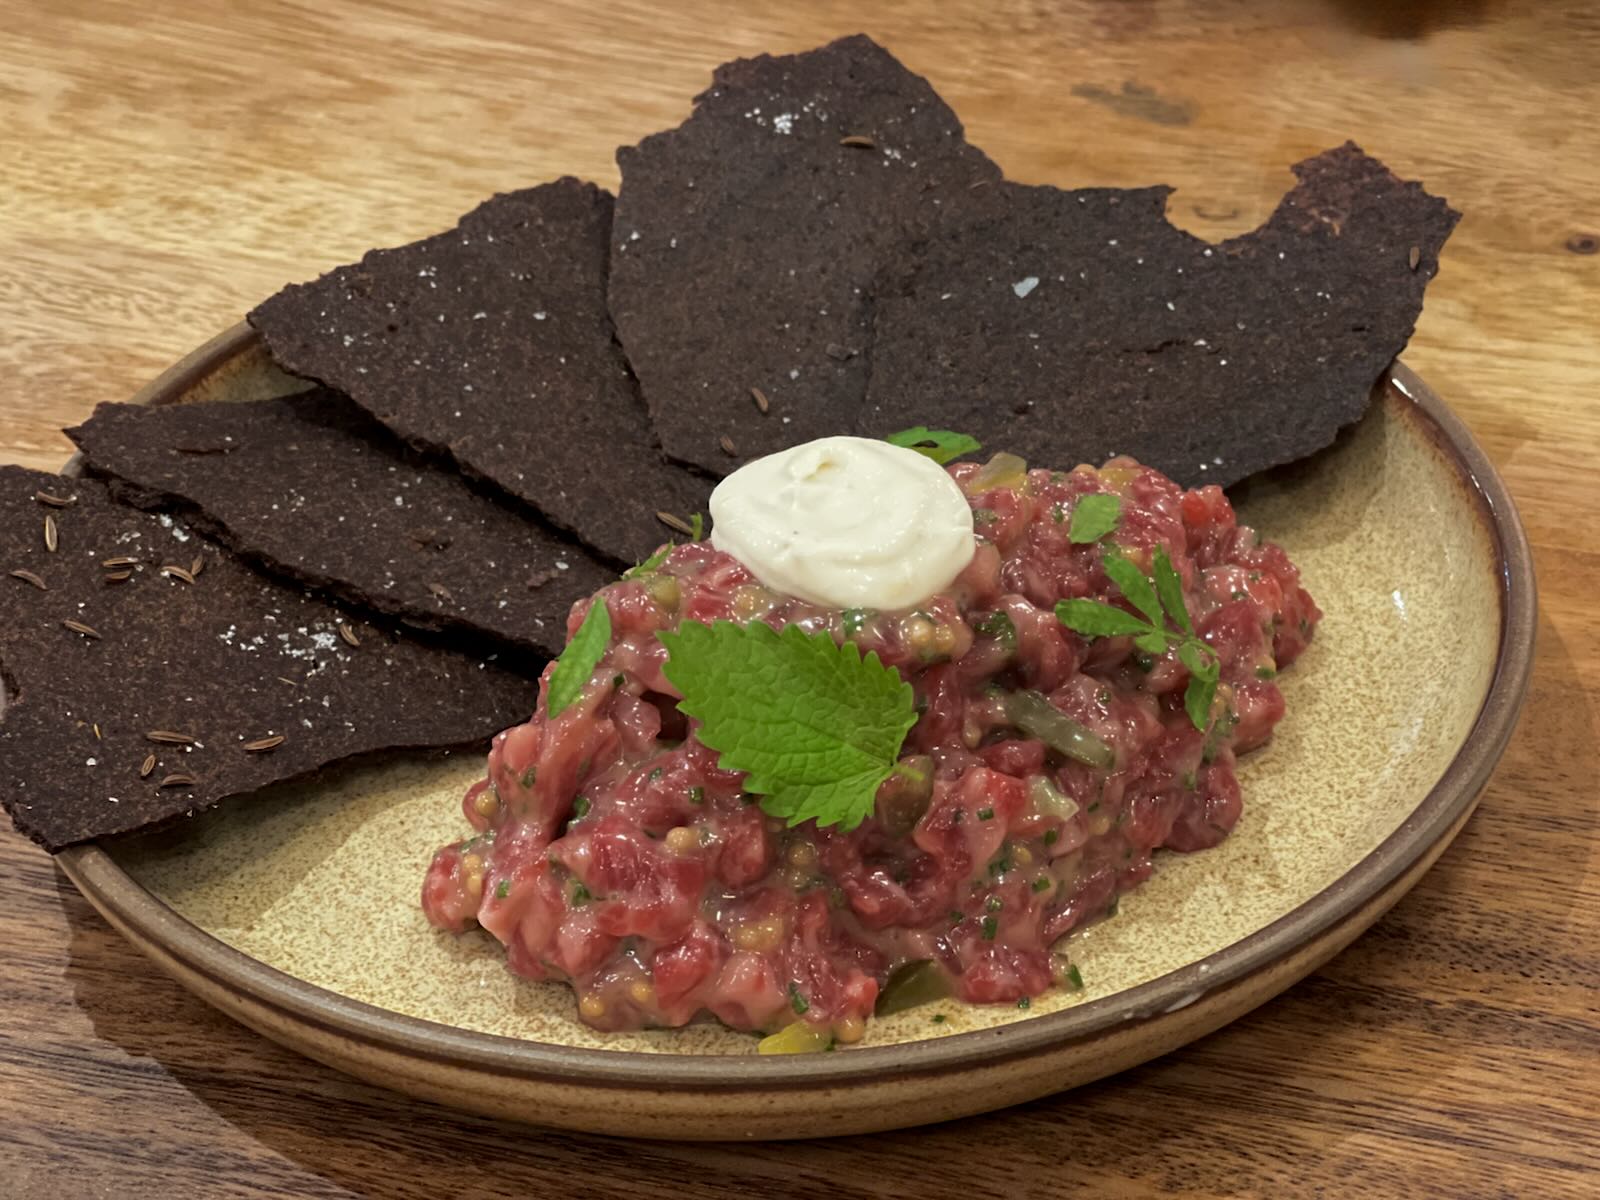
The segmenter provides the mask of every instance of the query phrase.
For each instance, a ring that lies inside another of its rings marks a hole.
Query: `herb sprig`
[[[945,430],[934,430],[919,425],[890,435],[884,439],[891,444],[914,450],[941,465],[946,464],[960,456],[973,453],[981,449],[981,443],[969,435]]]
[[[550,677],[547,698],[547,714],[552,721],[579,697],[609,645],[612,629],[606,602],[603,593],[594,599],[580,627],[563,650]]]
[[[1075,544],[1090,544],[1113,532],[1119,523],[1122,504],[1120,497],[1111,493],[1090,493],[1079,498],[1073,509],[1068,532],[1069,540]]]
[[[1208,728],[1210,712],[1220,677],[1220,661],[1215,650],[1196,635],[1183,598],[1181,579],[1163,547],[1157,547],[1152,558],[1153,575],[1147,578],[1139,568],[1109,546],[1103,554],[1103,569],[1138,614],[1105,603],[1084,599],[1060,600],[1055,609],[1061,624],[1087,637],[1132,636],[1137,649],[1150,654],[1162,654],[1175,645],[1178,658],[1191,675],[1185,694],[1185,709],[1194,726],[1203,732]]]

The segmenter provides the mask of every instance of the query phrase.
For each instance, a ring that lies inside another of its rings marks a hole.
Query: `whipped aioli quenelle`
[[[839,436],[815,440],[753,461],[722,480],[710,497],[713,546],[741,561],[770,589],[827,607],[891,610],[913,606],[948,585],[970,561],[976,548],[972,511],[961,489],[940,465],[918,452],[873,439]]]

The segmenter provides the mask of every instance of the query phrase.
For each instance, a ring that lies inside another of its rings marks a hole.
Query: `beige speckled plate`
[[[59,860],[80,889],[110,921],[188,988],[263,1034],[366,1079],[470,1110],[572,1128],[672,1138],[801,1137],[904,1126],[984,1111],[1074,1086],[1170,1051],[1259,1005],[1338,952],[1410,888],[1464,824],[1509,735],[1528,679],[1536,600],[1528,550],[1509,496],[1464,427],[1415,375],[1398,366],[1379,403],[1327,453],[1238,491],[1245,519],[1288,547],[1327,616],[1311,649],[1283,680],[1290,710],[1271,744],[1244,762],[1245,817],[1223,846],[1196,855],[1163,855],[1154,879],[1123,901],[1119,916],[1077,936],[1086,990],[1043,997],[1029,1011],[937,1004],[874,1023],[862,1047],[824,1056],[757,1058],[752,1039],[708,1023],[676,1031],[601,1036],[579,1023],[566,988],[514,980],[487,935],[453,938],[428,929],[418,907],[420,879],[434,847],[463,833],[458,797],[479,770],[477,761],[401,762],[357,768],[230,806],[163,835],[68,851]],[[252,333],[240,326],[196,351],[138,397],[159,404],[280,394],[301,386],[270,366]]]

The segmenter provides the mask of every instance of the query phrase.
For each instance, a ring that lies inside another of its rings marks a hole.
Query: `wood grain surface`
[[[487,194],[570,171],[614,186],[613,148],[680,119],[715,63],[740,54],[799,49],[863,27],[935,82],[982,145],[1016,178],[1069,185],[1173,183],[1172,220],[1204,236],[1239,232],[1262,220],[1289,181],[1288,163],[1349,136],[1465,211],[1407,358],[1464,416],[1510,483],[1536,549],[1544,612],[1528,712],[1476,818],[1419,888],[1352,949],[1279,1000],[1201,1043],[1111,1081],[1020,1109],[933,1129],[816,1144],[672,1146],[543,1133],[464,1118],[367,1088],[277,1048],[195,1002],[120,941],[33,846],[0,831],[0,1197],[905,1196],[1579,1197],[1600,1194],[1600,752],[1595,711],[1600,670],[1600,17],[1590,3],[965,0],[877,3],[570,2],[227,3],[222,0],[0,0],[0,459],[54,469],[70,452],[58,429],[134,388],[285,282],[442,227]]]

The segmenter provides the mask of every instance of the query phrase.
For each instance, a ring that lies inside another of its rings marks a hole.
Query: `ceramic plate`
[[[1526,686],[1535,621],[1534,581],[1524,536],[1506,490],[1464,427],[1415,375],[1398,365],[1366,417],[1324,454],[1234,489],[1242,519],[1287,547],[1326,616],[1310,649],[1281,680],[1289,711],[1269,746],[1241,760],[1244,818],[1221,847],[1191,855],[1161,854],[1155,878],[1123,899],[1118,916],[1074,935],[1086,989],[1040,997],[1029,1010],[937,1003],[874,1022],[862,1046],[833,1054],[762,1059],[750,1038],[709,1022],[681,1030],[602,1035],[579,1023],[567,988],[514,979],[487,934],[450,937],[427,927],[417,897],[432,850],[464,832],[459,796],[482,769],[477,756],[357,766],[247,799],[157,835],[74,849],[59,856],[64,869],[104,916],[189,989],[261,1033],[362,1078],[473,1111],[577,1129],[671,1138],[804,1137],[898,1127],[985,1111],[1074,1086],[1170,1051],[1258,1006],[1338,952],[1410,888],[1464,824],[1509,735]],[[139,395],[150,404],[262,398],[305,386],[272,368],[253,333],[241,326],[199,349]]]

